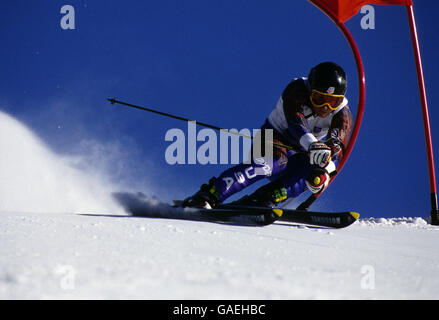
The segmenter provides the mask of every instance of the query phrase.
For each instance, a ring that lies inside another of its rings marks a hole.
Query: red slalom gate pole
[[[410,28],[412,43],[416,66],[419,90],[420,94],[422,112],[427,155],[429,172],[430,186],[431,214],[431,225],[439,225],[439,215],[436,184],[434,160],[432,143],[428,110],[425,86],[423,72],[421,57],[418,38],[413,8],[412,4],[406,6]]]
[[[354,126],[342,158],[338,166],[337,171],[340,172],[349,157],[354,146],[359,133],[364,111],[365,101],[365,79],[363,63],[357,46],[352,36],[344,24],[340,22],[325,8],[320,7],[318,4],[310,0],[311,3],[321,10],[336,24],[346,39],[350,47],[355,59],[357,69],[359,90],[358,95],[358,104]],[[303,202],[295,209],[302,210],[307,210],[322,193],[323,192],[311,195]],[[330,180],[331,184],[337,175]]]

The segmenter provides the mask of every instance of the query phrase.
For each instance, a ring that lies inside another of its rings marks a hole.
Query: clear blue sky
[[[322,61],[332,60],[343,66],[347,72],[349,85],[347,96],[355,116],[357,104],[357,77],[354,59],[346,41],[334,24],[322,13],[307,1],[190,0],[186,1],[98,1],[19,0],[0,2],[1,73],[0,82],[0,109],[23,121],[42,137],[52,148],[62,153],[73,153],[84,139],[93,139],[105,145],[119,144],[124,156],[125,169],[115,179],[144,181],[145,185],[156,186],[157,195],[165,199],[180,198],[196,191],[199,185],[229,166],[221,165],[167,165],[164,156],[168,142],[163,141],[166,131],[172,128],[186,129],[186,124],[148,113],[111,105],[104,99],[113,97],[227,128],[258,128],[272,109],[290,79],[307,75],[311,67]],[[405,8],[397,6],[375,6],[375,30],[363,30],[360,25],[361,13],[348,21],[347,25],[360,49],[366,73],[366,104],[364,118],[357,143],[345,167],[332,185],[313,207],[334,210],[355,209],[364,217],[427,216],[430,210],[428,176],[422,121],[415,69]],[[438,23],[435,18],[439,8],[437,1],[414,1],[427,89],[435,157],[439,162],[439,105],[437,46]],[[76,30],[62,30],[60,8],[66,4],[74,5],[76,15]]]

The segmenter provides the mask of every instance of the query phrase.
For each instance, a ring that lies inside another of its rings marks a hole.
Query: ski
[[[279,219],[282,214],[282,210],[273,208],[260,208],[260,210],[256,210],[253,208],[215,208],[211,209],[195,208],[190,208],[196,210],[205,216],[209,221],[220,222],[235,223],[245,225],[265,226],[271,224]]]
[[[269,224],[275,221],[280,221],[332,228],[343,228],[348,226],[355,222],[359,218],[359,214],[353,211],[335,212],[310,211],[291,209],[276,209],[264,207],[247,206],[232,204],[221,204],[212,209],[203,209],[203,212],[211,214],[224,214],[245,215],[255,215],[253,216],[263,215],[265,224]],[[182,201],[178,200],[174,200],[174,206],[181,206]]]
[[[253,212],[253,214],[266,210],[277,210],[276,214],[279,215],[277,221],[281,221],[295,223],[332,228],[344,228],[354,223],[359,217],[359,213],[351,211],[337,212],[310,211],[291,209],[275,209],[260,207],[245,206],[230,204],[222,204],[215,208],[221,209],[236,210],[238,211],[243,210],[246,212]]]
[[[251,226],[265,226],[273,223],[277,221],[284,222],[304,224],[313,226],[333,228],[343,228],[348,226],[355,222],[359,217],[358,213],[349,211],[343,212],[324,212],[306,211],[290,209],[282,209],[263,207],[246,206],[234,204],[222,204],[212,209],[196,208],[185,208],[181,206],[181,201],[174,201],[174,205],[161,202],[157,199],[147,197],[140,193],[121,192],[112,194],[116,199],[125,209],[131,216],[138,217],[159,218],[211,222],[235,224]]]
[[[185,220],[224,223],[251,226],[264,226],[272,223],[278,219],[280,211],[276,209],[265,208],[257,211],[251,208],[222,208],[209,209],[197,208],[185,208],[161,202],[158,199],[150,198],[141,193],[123,192],[112,193],[114,198],[118,201],[131,216],[138,217],[142,217]]]

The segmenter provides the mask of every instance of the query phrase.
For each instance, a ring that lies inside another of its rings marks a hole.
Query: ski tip
[[[283,214],[283,210],[279,209],[272,209],[275,214],[279,217],[281,217]]]
[[[108,101],[112,104],[113,104],[117,101],[113,98],[107,98]]]
[[[356,212],[349,212],[352,217],[356,220],[358,220],[360,216],[360,214]]]

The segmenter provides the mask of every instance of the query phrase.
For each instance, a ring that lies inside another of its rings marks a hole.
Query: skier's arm
[[[331,176],[336,173],[336,165],[331,159],[336,160],[340,160],[343,155],[351,129],[352,123],[352,116],[348,107],[346,106],[336,114],[333,117],[327,136],[325,143],[319,142],[312,143],[310,146],[310,155],[311,163],[313,162],[313,158],[324,159],[325,153],[329,154],[329,160],[327,164],[319,163],[320,167],[314,168],[305,181],[307,186],[310,191],[317,194],[323,191],[328,186]],[[316,149],[314,156],[313,154],[313,149]]]
[[[306,88],[303,80],[299,79],[291,82],[285,89],[282,95],[284,113],[288,123],[288,131],[295,144],[301,146],[302,151],[308,151],[309,145],[317,140],[311,132],[301,106],[306,103],[308,98]]]
[[[348,140],[349,136],[352,126],[352,115],[350,109],[346,106],[336,114],[334,116],[331,123],[327,136],[325,143],[331,148],[332,158],[335,159],[340,160],[343,156]]]

